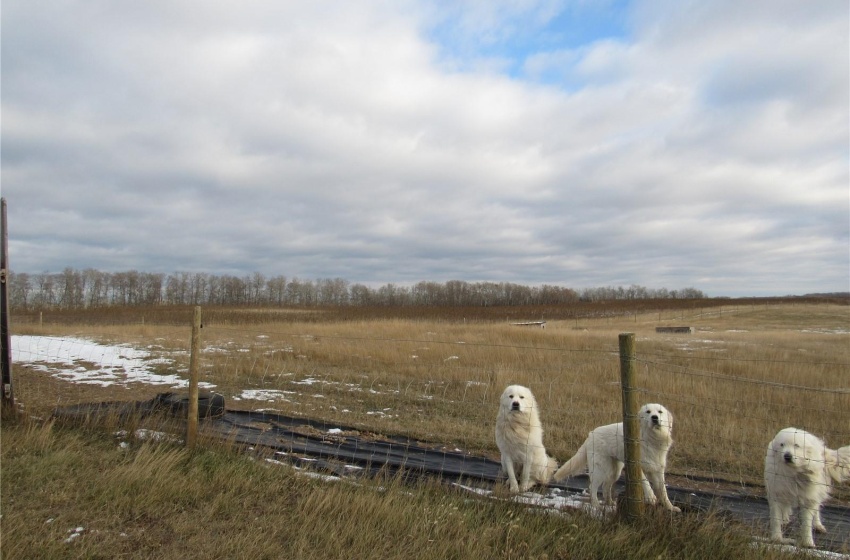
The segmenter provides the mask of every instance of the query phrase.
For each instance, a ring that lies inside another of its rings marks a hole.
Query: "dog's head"
[[[503,411],[521,413],[526,413],[536,408],[536,402],[531,390],[523,386],[517,385],[511,385],[506,388],[501,395],[500,406]]]
[[[810,473],[824,469],[824,443],[816,436],[800,429],[790,427],[779,431],[769,445],[768,452],[773,454],[775,465],[782,464],[800,473]]]
[[[673,420],[672,415],[663,405],[655,403],[650,403],[642,406],[639,413],[641,425],[646,429],[658,430],[663,431],[669,434],[672,430]]]

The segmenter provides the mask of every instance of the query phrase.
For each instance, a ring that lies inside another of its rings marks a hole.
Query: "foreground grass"
[[[472,497],[435,483],[404,484],[396,480],[351,482],[318,480],[283,466],[274,465],[209,442],[192,452],[175,444],[128,440],[129,446],[121,447],[113,429],[69,428],[23,419],[10,419],[2,424],[2,557],[7,560],[37,558],[298,558],[469,559],[518,558],[686,558],[693,559],[742,558],[788,558],[789,554],[754,548],[746,529],[716,518],[697,515],[651,515],[637,525],[595,520],[581,513],[551,514],[509,502]]]

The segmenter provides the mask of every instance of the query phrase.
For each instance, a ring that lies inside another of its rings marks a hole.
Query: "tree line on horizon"
[[[410,286],[389,283],[376,288],[338,278],[309,280],[283,276],[268,277],[258,272],[243,276],[182,272],[168,274],[131,271],[110,273],[93,269],[77,270],[68,267],[63,272],[33,274],[9,272],[8,305],[12,311],[32,311],[52,309],[74,309],[127,306],[174,305],[311,307],[326,306],[517,306],[617,300],[664,299],[701,299],[708,296],[694,287],[675,290],[646,288],[641,286],[586,288],[579,291],[555,285],[528,286],[507,282],[469,282],[458,280],[443,282],[422,281]]]

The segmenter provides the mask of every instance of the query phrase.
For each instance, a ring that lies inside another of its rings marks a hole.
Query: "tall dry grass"
[[[560,460],[570,457],[592,427],[620,420],[621,403],[619,380],[618,333],[635,332],[641,401],[662,402],[676,417],[669,469],[685,484],[709,478],[739,484],[760,483],[765,446],[779,429],[793,425],[823,436],[833,447],[850,444],[850,309],[847,305],[772,302],[766,305],[732,304],[720,307],[684,307],[548,321],[545,329],[516,326],[496,315],[490,320],[385,318],[364,320],[350,317],[296,320],[299,315],[242,311],[206,313],[202,333],[201,377],[226,396],[229,408],[276,410],[283,414],[316,418],[367,431],[399,434],[497,457],[493,429],[499,393],[506,384],[519,383],[531,387],[541,404],[547,449]],[[98,325],[88,321],[77,324],[28,325],[29,333],[84,336],[148,347],[176,360],[173,366],[160,366],[164,372],[185,371],[188,365],[189,325],[120,324]],[[30,370],[17,370],[18,396],[31,411],[61,403],[149,397],[161,388],[103,389],[72,387]],[[655,333],[656,325],[685,324],[695,328],[694,334],[677,335]],[[834,493],[841,500],[849,499],[843,486]],[[246,389],[265,391],[248,399]]]
[[[481,498],[436,483],[404,484],[397,479],[351,482],[321,480],[226,448],[215,442],[203,442],[194,452],[172,443],[141,440],[109,430],[75,429],[25,419],[4,421],[2,455],[2,506],[0,551],[4,559],[125,558],[129,559],[242,558],[269,559],[284,558],[321,559],[350,558],[487,559],[502,558],[573,559],[607,558],[769,559],[792,558],[791,554],[752,546],[748,532],[724,518],[693,514],[653,514],[634,525],[601,522],[582,514],[546,515],[520,504]]]

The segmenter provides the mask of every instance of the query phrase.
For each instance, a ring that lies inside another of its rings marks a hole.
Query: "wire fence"
[[[200,387],[224,395],[227,409],[271,413],[321,422],[342,432],[377,437],[399,435],[435,448],[467,452],[499,461],[493,432],[500,391],[510,383],[530,387],[539,402],[547,452],[562,462],[572,456],[593,428],[623,420],[617,335],[588,332],[574,324],[549,325],[545,331],[529,327],[390,322],[316,325],[272,323],[255,325],[205,324],[201,334]],[[820,436],[832,449],[850,444],[850,368],[845,333],[766,338],[752,333],[697,333],[693,335],[666,335],[639,329],[635,354],[636,386],[640,403],[662,403],[675,418],[667,475],[674,483],[763,496],[765,452],[777,431],[792,426]],[[182,391],[188,386],[189,326],[144,324],[118,331],[81,327],[61,336],[15,335],[11,338],[15,388],[18,403],[35,414],[82,402],[142,400],[164,391]],[[831,489],[837,503],[850,503],[846,485]]]

